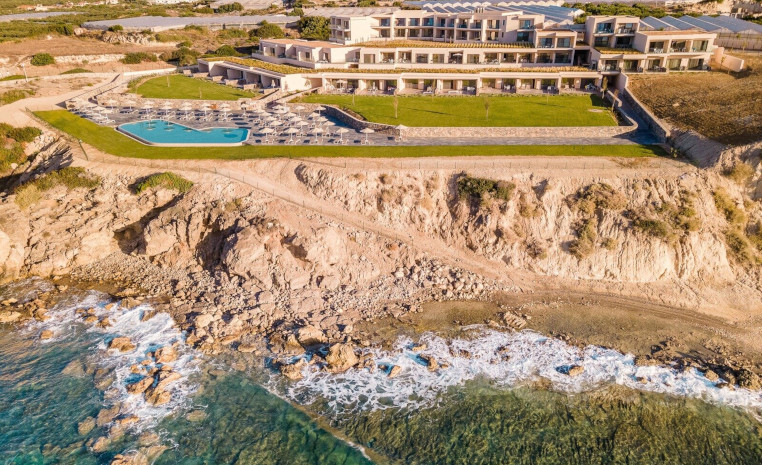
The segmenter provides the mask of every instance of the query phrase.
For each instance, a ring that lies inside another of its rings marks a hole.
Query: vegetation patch
[[[733,225],[740,226],[746,224],[747,218],[745,211],[739,207],[736,203],[723,188],[718,188],[713,192],[713,196],[716,208],[723,214],[728,222]]]
[[[34,66],[44,66],[48,65],[55,64],[55,60],[53,56],[48,53],[38,53],[33,56],[30,62]]]
[[[42,133],[38,128],[30,127],[23,127],[19,128],[13,127],[5,123],[0,123],[0,139],[5,139],[4,143],[0,144],[0,174],[10,169],[13,164],[20,165],[26,161],[26,156],[24,148],[24,144],[32,141]]]
[[[190,190],[193,185],[192,182],[172,172],[165,172],[163,173],[158,173],[150,176],[138,183],[136,187],[136,194],[140,194],[147,190],[155,188],[162,188],[171,190],[175,190],[182,194]]]
[[[311,94],[298,100],[303,102],[335,105],[360,115],[368,121],[394,125],[402,124],[413,127],[538,127],[589,126],[615,126],[617,122],[602,100],[596,96],[558,95],[549,97],[531,96],[452,97],[428,96],[411,96],[397,97]],[[602,110],[598,112],[587,111],[592,109]]]
[[[492,200],[499,200],[506,201],[510,200],[517,186],[514,183],[506,181],[498,181],[485,178],[472,177],[462,173],[456,180],[456,184],[458,196],[460,201],[470,201],[481,206],[488,206]]]
[[[228,100],[237,100],[243,98],[259,98],[259,94],[216,83],[206,80],[198,79],[178,74],[154,77],[136,85],[134,92],[143,97],[148,98],[179,99]]]
[[[92,71],[84,68],[73,68],[73,69],[65,71],[60,74],[65,75],[74,74],[87,73],[92,73]]]
[[[754,170],[749,164],[739,161],[730,168],[724,171],[724,175],[735,182],[739,184],[744,184],[754,175]]]
[[[571,241],[569,245],[569,252],[577,258],[582,259],[588,256],[594,252],[596,246],[597,232],[597,228],[598,222],[596,217],[593,216],[589,218],[581,220],[575,229],[576,231],[577,238]]]
[[[26,183],[18,187],[15,192],[17,205],[23,210],[40,200],[42,193],[57,186],[64,186],[69,190],[78,188],[93,189],[101,185],[102,180],[100,177],[87,173],[84,168],[78,167],[66,167],[59,170],[48,173],[32,181]]]
[[[7,81],[24,79],[25,77],[26,76],[15,74],[17,75],[11,75],[1,78],[0,77],[0,81]]]
[[[28,97],[34,95],[35,92],[33,90],[13,89],[0,93],[0,105],[6,105]]]
[[[143,62],[154,62],[158,61],[158,60],[155,54],[143,52],[131,52],[124,55],[126,56],[120,60],[123,64],[139,64]]]
[[[633,227],[650,236],[670,241],[674,241],[691,232],[698,231],[701,227],[701,222],[694,207],[694,194],[687,191],[681,191],[675,203],[665,201],[647,210],[632,214]]]
[[[627,202],[624,196],[618,192],[611,186],[605,183],[595,183],[584,187],[577,192],[568,202],[571,208],[579,211],[586,215],[591,215],[600,209],[620,211],[625,207]]]

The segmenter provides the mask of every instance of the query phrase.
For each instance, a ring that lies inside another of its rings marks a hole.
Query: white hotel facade
[[[316,87],[330,91],[339,88],[365,92],[398,93],[434,93],[565,92],[601,86],[604,78],[614,79],[621,73],[705,70],[712,57],[716,34],[700,30],[655,30],[634,16],[589,16],[582,25],[574,21],[581,11],[557,6],[534,7],[530,13],[518,5],[514,7],[499,6],[452,9],[448,8],[385,11],[377,14],[336,14],[330,18],[330,40],[263,39],[251,60],[199,60],[200,70],[227,80],[280,88],[285,91],[298,91]]]

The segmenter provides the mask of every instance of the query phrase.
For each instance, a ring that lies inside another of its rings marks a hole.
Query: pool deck
[[[160,116],[163,112],[157,109],[149,119],[154,120],[160,119],[198,130],[214,128],[246,128],[250,130],[249,138],[242,143],[204,144],[210,146],[263,145],[362,145],[366,143],[373,146],[429,146],[433,145],[454,146],[481,145],[624,145],[655,143],[649,135],[640,131],[631,136],[610,137],[612,136],[578,138],[546,137],[529,138],[523,137],[424,137],[399,139],[397,133],[376,133],[364,134],[326,115],[322,115],[330,122],[331,134],[318,136],[309,133],[309,127],[305,127],[301,133],[291,135],[282,133],[284,125],[276,126],[277,133],[266,135],[261,132],[266,125],[260,122],[258,117],[250,112],[244,116],[240,111],[228,112],[228,120],[222,120],[220,111],[207,111],[208,120],[203,119],[204,113],[198,110],[192,111],[192,119],[184,120],[182,111],[177,111],[175,116],[167,118]],[[114,108],[114,112],[107,115],[113,121],[107,126],[118,127],[124,124],[147,121],[138,109]],[[202,146],[202,144],[150,144],[148,145],[175,146]],[[335,134],[340,127],[347,131],[343,135]],[[131,135],[142,143],[147,142]]]

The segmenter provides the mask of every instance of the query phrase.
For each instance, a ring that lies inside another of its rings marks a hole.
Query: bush
[[[726,242],[727,246],[733,256],[742,263],[751,263],[755,261],[755,255],[752,250],[749,240],[741,231],[736,228],[730,228],[725,232]]]
[[[739,184],[744,184],[751,178],[754,173],[754,169],[749,165],[740,161],[735,163],[732,168],[728,169],[723,173],[725,176]]]
[[[229,39],[238,39],[236,38],[244,39],[248,37],[246,30],[240,29],[235,28],[233,29],[225,29],[219,32],[217,37],[222,40]]]
[[[55,33],[62,34],[60,35],[70,36],[74,35],[74,25],[68,24],[56,24],[50,26],[50,32]]]
[[[123,26],[117,24],[110,27],[109,26],[109,31],[114,32],[121,32],[124,30]]]
[[[194,50],[187,48],[180,48],[182,49],[175,50],[171,52],[165,52],[161,54],[159,58],[163,61],[168,62],[172,61],[176,61],[179,66],[186,66],[191,65],[197,63],[197,59],[200,53]]]
[[[218,7],[216,11],[219,13],[226,13],[236,11],[242,11],[243,7],[241,3],[237,2],[232,2],[234,3],[225,4]]]
[[[577,228],[577,238],[570,243],[569,248],[569,252],[577,258],[582,259],[592,254],[595,248],[595,241],[597,237],[597,221],[594,217],[583,221],[582,221]]]
[[[514,183],[503,181],[496,181],[491,179],[470,177],[464,173],[456,181],[458,195],[460,200],[466,200],[479,201],[482,206],[485,206],[488,199],[493,198],[505,201],[510,199],[516,187]]]
[[[190,41],[186,40],[180,42],[175,46],[179,49],[184,48],[189,48],[193,45],[192,44]]]
[[[598,209],[604,209],[618,211],[622,210],[626,206],[627,200],[609,185],[604,183],[591,184],[579,190],[569,203],[573,209],[579,210],[588,215],[592,214]]]
[[[224,45],[215,50],[214,55],[221,56],[241,56],[243,55],[238,52],[237,52],[235,48],[229,45]]]
[[[6,105],[25,98],[29,96],[34,94],[34,91],[31,91],[15,89],[0,93],[0,105]]]
[[[18,142],[5,147],[0,147],[0,173],[4,172],[11,168],[11,164],[22,165],[26,160],[26,155],[22,145]]]
[[[298,21],[297,26],[302,38],[317,40],[328,40],[330,35],[330,21],[327,17],[309,16],[305,16]]]
[[[263,21],[258,29],[253,29],[250,33],[250,37],[255,38],[281,38],[285,37],[285,33],[278,25],[270,23]]]
[[[180,194],[188,192],[193,185],[192,182],[172,172],[165,172],[152,175],[141,181],[136,187],[136,194],[140,194],[149,189],[159,187],[167,189],[177,190]]]
[[[124,58],[120,61],[125,64],[138,64],[144,62],[156,62],[157,58],[154,54],[150,54],[145,52],[132,52],[125,54]]]
[[[6,136],[16,141],[25,143],[32,142],[36,138],[42,134],[42,131],[36,127],[26,126],[27,127],[12,128],[5,133]]]
[[[53,56],[47,53],[38,53],[33,56],[30,63],[34,66],[43,66],[48,65],[55,64],[55,60]]]
[[[89,189],[93,189],[99,186],[102,181],[100,177],[88,174],[83,167],[66,167],[59,170],[48,173],[34,180],[19,186],[16,190],[16,203],[23,209],[37,202],[41,197],[41,193],[60,185],[64,186],[68,189],[82,188]]]
[[[669,238],[672,234],[672,230],[665,222],[658,219],[638,218],[633,222],[633,226],[654,237],[663,238]]]
[[[745,212],[737,206],[737,205],[724,189],[719,188],[713,192],[713,196],[716,208],[723,214],[729,223],[737,225],[745,225],[747,218]]]

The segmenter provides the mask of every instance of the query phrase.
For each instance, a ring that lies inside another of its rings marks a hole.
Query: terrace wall
[[[666,143],[671,135],[671,129],[667,124],[663,122],[646,107],[627,89],[623,89],[620,94],[620,98],[629,104],[630,108],[637,114],[637,116],[645,122],[650,130],[662,143]]]

